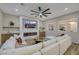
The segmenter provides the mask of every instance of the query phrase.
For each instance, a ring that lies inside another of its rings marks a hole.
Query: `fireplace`
[[[24,37],[31,36],[37,35],[37,32],[27,32],[29,33],[24,33],[23,35]]]

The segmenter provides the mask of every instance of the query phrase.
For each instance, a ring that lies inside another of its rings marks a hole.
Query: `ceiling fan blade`
[[[34,15],[36,14],[32,14],[30,15]]]
[[[43,13],[47,11],[51,9],[49,8],[45,10],[41,13]]]
[[[36,15],[35,17],[37,17]]]
[[[30,11],[32,12],[39,13],[39,12],[32,10]]]
[[[53,14],[50,12],[48,13],[43,13],[46,14]]]
[[[47,17],[47,15],[43,14],[43,16]]]
[[[41,7],[38,7],[39,11],[41,11]]]

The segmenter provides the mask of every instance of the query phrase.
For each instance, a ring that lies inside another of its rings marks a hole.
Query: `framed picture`
[[[49,31],[53,31],[54,29],[54,28],[53,24],[49,24]]]
[[[65,31],[65,25],[64,24],[60,24],[59,26],[59,30],[64,31]]]

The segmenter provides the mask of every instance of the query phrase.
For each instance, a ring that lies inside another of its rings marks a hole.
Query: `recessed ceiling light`
[[[19,9],[14,10],[17,11],[19,11]]]
[[[67,8],[63,9],[66,11],[69,9]]]

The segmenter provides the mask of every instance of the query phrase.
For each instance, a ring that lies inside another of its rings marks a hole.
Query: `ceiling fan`
[[[38,11],[31,10],[32,14],[30,15],[35,15],[36,18],[38,15],[41,19],[44,15],[44,17],[47,17],[47,14],[53,14],[50,12],[46,12],[51,9],[49,8],[45,9],[47,10],[42,11],[42,9],[39,5],[38,10]]]

